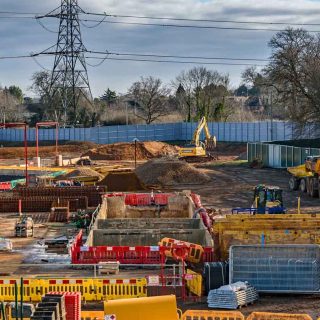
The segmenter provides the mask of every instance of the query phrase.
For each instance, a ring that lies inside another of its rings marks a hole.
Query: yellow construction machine
[[[289,180],[289,190],[299,190],[303,192],[307,192],[308,195],[312,197],[316,197],[320,196],[319,189],[320,191],[320,156],[308,156],[305,161],[305,164],[296,167],[292,167],[287,169],[291,176]]]
[[[209,160],[214,159],[214,151],[216,147],[216,137],[212,136],[209,130],[206,118],[202,117],[195,131],[194,130],[193,138],[190,144],[180,148],[179,153],[179,158],[188,161],[198,161]],[[200,141],[200,135],[203,129],[206,137],[204,142]]]

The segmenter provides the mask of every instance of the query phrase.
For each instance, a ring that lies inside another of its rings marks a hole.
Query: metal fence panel
[[[255,160],[253,159],[258,159],[262,160],[263,164],[268,167],[277,168],[285,168],[294,166],[298,166],[304,163],[307,156],[312,155],[320,155],[320,149],[314,148],[302,148],[290,146],[272,144],[262,143],[248,143],[248,162]]]
[[[230,283],[241,281],[247,281],[256,288],[259,292],[290,292],[295,293],[320,292],[320,247],[316,245],[288,245],[248,246],[244,245],[242,246],[232,246],[230,249]]]
[[[146,125],[142,124],[138,125],[133,125],[109,126],[90,128],[60,128],[59,133],[59,140],[73,141],[89,141],[99,143],[129,142],[136,138],[142,141],[158,140],[165,141],[183,140],[186,141],[191,140],[194,132],[198,124],[195,122],[191,123],[165,123]],[[294,127],[291,123],[279,121],[275,121],[271,124],[270,120],[262,122],[239,122],[235,123],[227,122],[222,122],[208,123],[211,133],[217,136],[218,141],[227,142],[267,142],[277,140],[289,140],[293,138],[295,131]],[[0,129],[0,141],[23,141],[23,130],[15,129]],[[39,140],[55,141],[55,129],[45,129],[43,128],[39,130]],[[35,141],[35,129],[28,129],[28,141]],[[310,138],[308,130],[304,130],[304,136]],[[204,139],[204,132],[200,137]]]

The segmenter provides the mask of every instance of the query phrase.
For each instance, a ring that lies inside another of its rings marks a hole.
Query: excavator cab
[[[216,147],[216,137],[211,135],[208,126],[207,121],[204,116],[200,121],[195,131],[194,130],[193,138],[190,144],[180,148],[179,154],[179,158],[185,160],[189,161],[193,160],[197,161],[202,160],[209,160],[214,158],[213,152]],[[200,136],[203,129],[205,133],[205,142],[200,141]]]
[[[280,187],[273,186],[257,185],[254,190],[254,207],[256,207],[258,214],[263,214],[267,213],[272,214],[278,214],[285,213],[285,209],[283,206],[282,189],[278,188]]]

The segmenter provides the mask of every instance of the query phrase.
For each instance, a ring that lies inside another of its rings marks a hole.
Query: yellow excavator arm
[[[204,117],[202,117],[194,133],[192,142],[196,147],[200,147],[201,146],[200,137],[202,130],[204,130],[206,139],[205,140],[205,145],[206,149],[214,150],[212,149],[216,148],[216,137],[211,135],[207,122],[206,118]]]
[[[205,128],[206,134],[209,133],[210,136],[209,130],[207,126],[207,122],[205,117],[202,117],[202,118],[199,123],[195,131],[194,132],[192,142],[196,147],[199,147],[200,145],[200,135],[203,129]]]
[[[205,117],[202,117],[196,129],[193,134],[193,137],[191,142],[192,146],[185,147],[180,149],[179,153],[179,157],[181,158],[192,157],[202,157],[210,155],[210,151],[211,153],[216,147],[216,138],[215,136],[211,136],[211,134],[208,127],[207,121]],[[202,130],[204,130],[206,139],[205,138],[205,143],[204,143],[200,141],[200,137]]]

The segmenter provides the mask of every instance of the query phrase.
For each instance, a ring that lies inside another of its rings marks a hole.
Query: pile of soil
[[[65,175],[64,176],[65,179],[71,178],[82,177],[86,176],[89,177],[98,177],[100,180],[103,176],[94,170],[93,170],[90,168],[83,167],[79,167],[77,168],[71,172]]]
[[[190,164],[183,161],[176,160],[164,158],[165,159],[153,159],[138,167],[135,171],[138,177],[144,185],[151,186],[157,185],[168,186],[176,185],[181,184],[202,184],[207,182],[211,179],[209,176],[197,169]]]
[[[96,148],[92,149],[82,155],[83,156],[89,156],[91,160],[134,160],[135,156],[135,143],[117,143],[115,144],[106,145]],[[137,142],[137,160],[146,160],[150,159],[157,158],[167,155],[174,155],[178,153],[178,147],[174,146],[161,142]]]
[[[145,189],[137,176],[134,172],[109,172],[103,180],[98,183],[98,185],[100,185],[107,186],[107,190],[111,192],[119,192],[140,191],[145,190]]]

